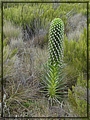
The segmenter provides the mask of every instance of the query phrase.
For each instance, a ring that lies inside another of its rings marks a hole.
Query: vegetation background
[[[1,21],[0,23],[0,34],[1,36],[1,30],[3,34],[3,90],[4,94],[3,99],[4,106],[3,107],[3,116],[6,117],[73,117],[72,120],[76,117],[87,117],[87,109],[90,105],[90,93],[87,94],[87,86],[89,92],[90,90],[90,81],[87,81],[87,75],[90,74],[90,65],[89,67],[90,59],[90,35],[89,37],[90,29],[90,2],[89,5],[89,11],[88,15],[87,14],[87,3],[75,3],[75,0],[73,0],[74,2],[68,3],[68,0],[64,3],[54,3],[52,0],[52,3],[43,3],[47,0],[38,0],[42,3],[28,3],[27,0],[24,3],[20,2],[16,3],[17,0],[12,1],[12,0],[8,2],[3,4],[3,6],[0,10],[0,20],[3,18],[3,25],[1,28]],[[64,72],[66,75],[64,78],[66,83],[67,91],[67,98],[63,98],[62,102],[56,103],[52,106],[49,105],[49,101],[47,96],[43,93],[41,93],[42,85],[41,86],[42,79],[45,72],[44,64],[48,61],[48,36],[50,24],[53,19],[58,17],[63,20],[65,26],[64,35],[64,59],[65,67]],[[2,52],[0,52],[0,65],[2,62],[1,58]],[[1,37],[0,38],[0,48],[2,44]],[[3,10],[3,16],[1,15],[1,10]],[[0,73],[0,82],[2,76]],[[90,118],[85,118],[85,120],[89,120]],[[87,24],[87,16],[88,16],[88,25]],[[88,116],[90,116],[90,112],[88,112]],[[62,118],[63,120],[68,118]],[[81,120],[84,118],[78,118]],[[2,92],[1,90],[0,88],[0,92]],[[1,73],[2,68],[0,72]],[[1,89],[1,83],[0,86]],[[0,108],[1,110],[1,105]]]

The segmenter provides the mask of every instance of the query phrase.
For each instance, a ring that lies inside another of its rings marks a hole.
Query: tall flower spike
[[[50,59],[49,57],[51,64],[57,63],[61,63],[59,64],[62,65],[63,59],[63,45],[64,31],[64,25],[63,21],[59,18],[55,18],[51,23],[49,31],[49,44],[48,42],[49,46],[48,44],[49,50]]]
[[[51,23],[49,31],[49,41],[48,45],[49,53],[49,59],[46,65],[47,65],[45,69],[46,71],[46,72],[43,78],[44,88],[44,94],[46,91],[46,96],[47,94],[49,98],[49,102],[52,107],[54,99],[56,102],[56,100],[59,101],[63,100],[64,95],[66,95],[65,91],[66,92],[65,90],[64,92],[65,88],[65,81],[64,81],[65,79],[64,78],[63,69],[60,69],[64,67],[63,64],[63,45],[64,29],[64,25],[63,21],[59,18],[55,18]]]

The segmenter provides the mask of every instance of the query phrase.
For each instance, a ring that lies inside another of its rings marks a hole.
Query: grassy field
[[[90,36],[87,41],[87,14],[86,3],[58,3],[60,4],[54,3],[43,4],[41,3],[33,3],[29,4],[25,3],[24,4],[20,3],[4,3],[3,6],[3,94],[4,92],[3,101],[4,104],[3,109],[3,117],[73,117],[72,120],[76,117],[87,117],[87,88],[88,84],[90,84],[90,80],[87,84],[87,43],[89,44]],[[62,101],[56,100],[51,106],[48,94],[49,93],[45,94],[44,88],[48,86],[42,82],[47,82],[44,80],[47,71],[46,67],[49,56],[48,44],[49,34],[49,29],[51,21],[56,17],[60,17],[63,20],[65,28],[64,33],[64,41],[63,45],[64,49],[64,56],[63,58],[65,66],[63,72],[64,73],[63,80],[65,82],[64,86],[64,90],[58,91],[62,93],[67,92],[66,97],[61,97]],[[0,65],[1,63],[1,51],[0,53]],[[0,37],[0,47],[2,42]],[[88,106],[90,106],[90,101],[88,101]],[[88,47],[88,51],[90,51],[90,47]],[[90,60],[88,60],[88,63],[90,63]],[[90,91],[90,85],[88,89]],[[55,120],[58,120],[58,118],[55,118]],[[54,118],[49,118],[50,120]],[[63,120],[67,118],[60,119]],[[88,55],[90,56],[90,52]],[[88,73],[90,74],[90,70]],[[84,120],[88,120],[87,118]],[[1,81],[1,74],[0,79]],[[89,26],[90,29],[90,23]],[[42,120],[42,118],[39,119]],[[82,118],[79,119],[82,120]],[[1,73],[1,68],[0,71]],[[90,116],[90,111],[89,114]]]

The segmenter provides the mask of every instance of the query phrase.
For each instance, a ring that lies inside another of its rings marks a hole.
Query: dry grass
[[[3,33],[4,37],[6,37],[10,39],[12,38],[16,38],[20,37],[22,32],[21,33],[21,28],[19,27],[14,26],[11,22],[4,21],[3,29]]]
[[[28,45],[23,42],[22,39],[18,39],[12,39],[10,43],[10,49],[18,48],[18,53],[16,59],[15,58],[13,69],[14,67],[14,71],[11,71],[11,76],[7,76],[6,80],[6,84],[4,87],[4,93],[6,94],[6,98],[5,102],[6,106],[4,106],[4,116],[7,117],[14,117],[17,115],[18,117],[33,116],[38,116],[41,108],[38,107],[40,107],[44,105],[45,108],[43,109],[47,109],[46,102],[45,104],[43,100],[43,105],[40,103],[42,100],[43,99],[37,100],[40,96],[39,95],[39,89],[40,75],[41,71],[43,71],[43,65],[47,60],[47,48],[42,49],[38,47],[31,47],[33,46],[27,47]],[[28,101],[29,101],[31,100],[33,104],[29,104],[29,107],[27,108]],[[18,41],[18,40],[19,40],[19,44]],[[37,112],[38,110],[38,114]],[[8,67],[8,64],[7,65]],[[27,104],[24,104],[25,103]],[[44,116],[44,113],[43,114]]]
[[[4,106],[4,116],[7,117],[16,117],[14,116],[21,117],[54,117],[61,116],[60,109],[61,110],[62,110],[60,105],[57,105],[51,108],[49,108],[49,103],[47,99],[40,93],[40,83],[41,77],[43,73],[44,69],[43,65],[47,62],[48,56],[48,50],[46,45],[42,50],[39,46],[35,47],[31,46],[27,43],[24,43],[21,39],[20,46],[21,44],[20,48],[19,48],[17,43],[18,39],[14,42],[14,40],[13,38],[10,44],[10,46],[13,42],[13,45],[9,48],[13,49],[14,46],[18,47],[18,51],[17,58],[14,62],[14,67],[13,65],[14,70],[11,74],[11,76],[8,76],[6,79],[6,86],[4,86],[4,93],[6,94],[6,98],[5,102],[6,106]],[[63,117],[64,113],[64,111],[62,115]],[[60,112],[58,112],[59,110]]]
[[[69,40],[78,40],[79,39],[81,34],[83,31],[83,29],[87,27],[86,21],[87,21],[86,17],[79,13],[80,14],[76,14],[70,18],[69,19],[67,22],[68,23],[66,27],[68,29],[67,34]]]

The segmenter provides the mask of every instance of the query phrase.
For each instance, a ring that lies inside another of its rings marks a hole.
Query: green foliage
[[[87,71],[87,32],[85,28],[84,30],[80,37],[78,41],[72,40],[69,41],[67,38],[68,37],[65,37],[64,44],[64,61],[66,64],[67,65],[65,69],[67,74],[68,74],[70,81],[69,79],[70,82],[72,85],[73,81],[72,82],[71,79],[73,80],[74,77],[74,81],[76,79],[80,72],[81,73],[83,72],[85,75]]]
[[[40,23],[41,21],[42,15],[43,17],[43,12],[42,11],[43,7],[42,6],[44,5],[39,4],[37,8],[37,5],[31,6],[31,4],[27,5],[29,4],[20,4],[18,7],[14,6],[15,7],[11,7],[8,9],[4,9],[4,16],[6,20],[11,21],[15,24],[20,25],[20,26],[28,24],[30,28],[31,26],[31,28],[36,27],[34,25],[35,23],[37,27],[40,27],[42,23]],[[43,18],[44,20],[45,22],[45,17]],[[41,10],[38,9],[42,8],[41,9]],[[37,23],[34,22],[37,21]],[[48,6],[47,4],[46,6]]]
[[[43,86],[43,90],[46,96],[48,96],[48,97],[51,102],[51,106],[54,100],[55,101],[59,101],[57,100],[61,101],[63,98],[64,96],[65,98],[66,90],[65,92],[66,85],[65,87],[65,82],[64,78],[65,76],[62,71],[61,72],[57,64],[54,64],[52,65],[48,63],[46,67],[46,65],[44,66],[45,68],[45,75],[44,73],[42,81],[44,88]]]
[[[58,5],[55,3],[47,3],[49,4],[45,3],[44,4],[42,3],[27,3],[29,4],[25,3],[26,4],[22,3],[13,3],[15,4],[11,3],[5,3],[3,9],[3,13],[4,19],[12,22],[15,24],[18,24],[20,26],[28,24],[31,28],[35,27],[34,25],[38,26],[36,27],[39,28],[44,28],[44,29],[48,27],[49,23],[55,18],[57,18],[62,17],[62,21],[63,20],[65,25],[67,24],[67,20],[71,15],[79,12],[81,13],[85,13],[86,16],[86,5],[87,4],[83,3],[79,5],[78,3],[70,3],[72,4],[64,3],[58,3]],[[71,13],[73,7],[74,11],[73,9],[74,13],[72,11]]]
[[[35,103],[31,100],[27,100],[29,101],[23,102],[23,105],[27,108],[33,104]]]
[[[51,23],[49,33],[49,51],[51,64],[53,64],[59,62],[59,63],[62,67],[63,52],[63,44],[64,30],[64,25],[63,21],[59,18],[55,18]]]
[[[17,49],[16,48],[13,50],[10,49],[9,45],[7,45],[8,41],[8,39],[4,39],[3,44],[3,51],[1,51],[0,52],[0,65],[2,61],[1,62],[2,58],[1,59],[2,55],[1,57],[2,53],[3,52],[3,77],[5,78],[10,75],[11,75],[14,69],[13,70],[14,62],[16,58]],[[1,39],[0,41],[0,47],[2,44]],[[1,69],[0,68],[0,73],[1,73]],[[1,76],[0,74],[0,79],[1,77]]]
[[[75,115],[73,116],[80,117],[87,117],[87,81],[82,79],[83,78],[79,77],[75,86],[72,86],[72,92],[69,88],[68,93],[68,99],[69,103],[70,111],[72,111],[72,116]]]

